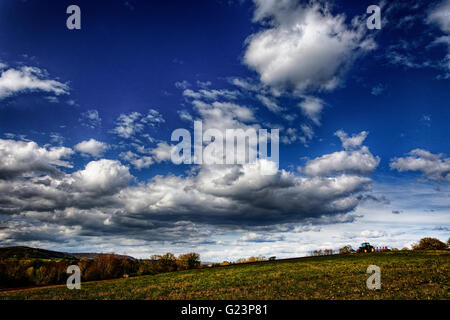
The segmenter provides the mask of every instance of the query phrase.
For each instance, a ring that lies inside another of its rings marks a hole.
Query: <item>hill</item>
[[[82,283],[82,290],[69,290],[64,286],[9,291],[0,293],[0,299],[270,299],[450,299],[450,251],[410,251],[326,256],[245,264],[199,269],[123,279]],[[381,268],[381,290],[367,290],[366,281],[369,276],[366,272],[367,266],[374,264]]]
[[[54,251],[37,248],[33,248],[24,246],[13,246],[9,247],[0,247],[0,259],[55,259],[78,260],[82,258],[95,259],[100,253],[71,253]],[[132,260],[136,260],[133,257],[125,255],[115,255],[121,258],[126,258]]]
[[[99,254],[103,254],[101,253],[66,253],[73,256],[79,259],[83,258],[90,259],[95,259]],[[124,258],[132,260],[136,260],[135,258],[127,255],[123,255],[115,254],[116,256],[120,258]]]
[[[78,260],[76,257],[70,254],[66,253],[48,250],[23,246],[14,246],[10,247],[0,247],[0,259],[6,259],[10,258],[17,259],[61,259],[74,260]]]

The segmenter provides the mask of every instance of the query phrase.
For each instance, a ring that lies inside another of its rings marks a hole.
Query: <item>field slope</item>
[[[63,286],[18,290],[0,293],[0,299],[449,299],[450,251],[402,251],[396,252],[327,256],[249,264],[245,264],[214,268],[193,270],[123,279],[82,283],[82,290],[69,290]],[[366,280],[369,276],[365,271],[370,264],[378,265],[381,269],[382,290],[373,291],[366,289]]]

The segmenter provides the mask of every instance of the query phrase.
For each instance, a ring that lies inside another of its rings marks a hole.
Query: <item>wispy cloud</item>
[[[18,69],[11,68],[4,71],[3,70],[0,76],[0,99],[3,99],[24,92],[40,91],[57,95],[68,94],[69,86],[56,80],[46,79],[48,77],[47,73],[39,68],[25,66]]]

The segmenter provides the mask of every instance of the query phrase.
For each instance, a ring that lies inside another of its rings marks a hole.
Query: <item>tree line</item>
[[[426,237],[421,239],[418,243],[412,245],[412,250],[444,250],[450,248],[450,237],[447,241],[447,244],[436,238]],[[334,253],[333,249],[322,249],[318,250],[311,251],[311,256],[323,256],[335,254]],[[356,252],[351,245],[347,245],[338,249],[337,252],[339,254],[348,254]],[[405,247],[401,249],[403,251],[410,250],[409,248]],[[392,248],[391,251],[399,251],[399,248]]]
[[[167,253],[163,255],[154,255],[147,259],[143,259],[135,260],[113,254],[99,254],[93,259],[82,258],[78,260],[61,259],[57,260],[35,259],[0,259],[0,288],[7,288],[45,285],[60,284],[64,284],[68,278],[67,269],[69,265],[78,265],[80,269],[82,281],[103,280],[124,277],[156,274],[160,273],[191,269],[200,267],[200,255],[197,253],[192,253],[182,254],[177,257],[171,253]]]

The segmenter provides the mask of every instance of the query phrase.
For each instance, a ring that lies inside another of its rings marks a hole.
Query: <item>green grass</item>
[[[327,256],[285,261],[278,261],[255,264],[245,264],[214,268],[194,270],[114,280],[82,283],[82,290],[69,290],[65,286],[22,290],[0,293],[0,299],[449,299],[450,251],[401,251],[396,252]],[[370,264],[378,265],[381,269],[381,289],[373,291],[366,288],[366,280],[369,276],[365,271]]]

